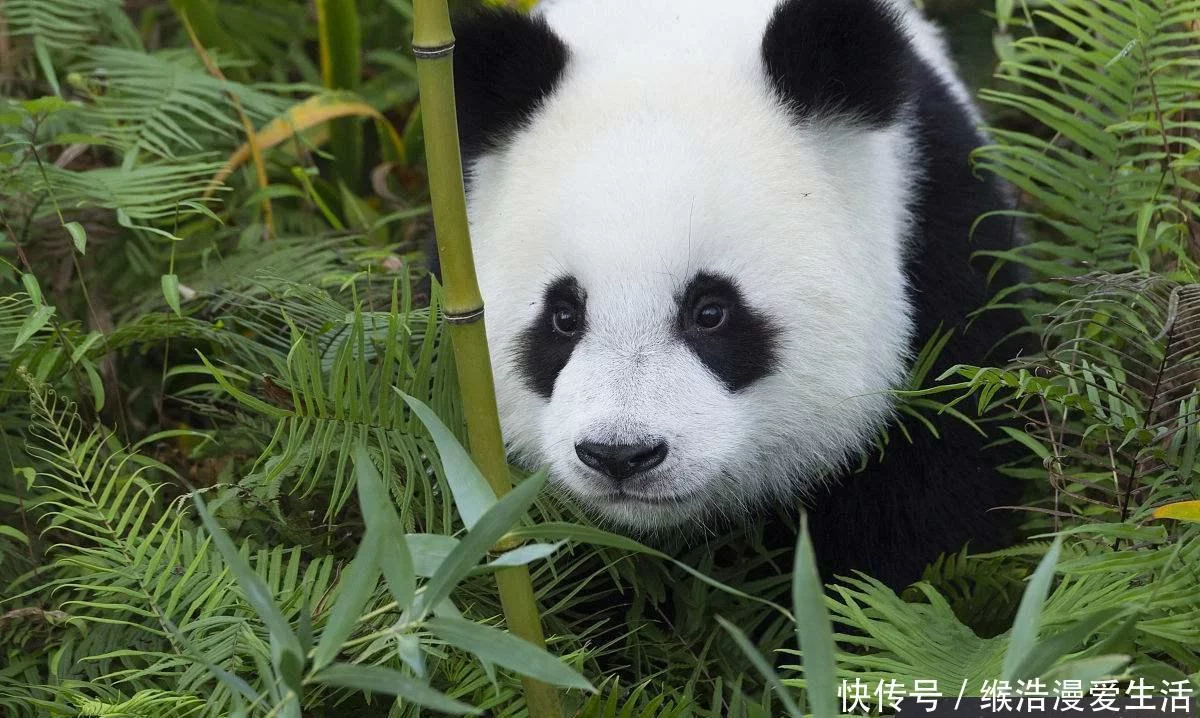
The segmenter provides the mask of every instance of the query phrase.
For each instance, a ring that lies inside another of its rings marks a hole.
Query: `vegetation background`
[[[463,416],[438,314],[440,292],[421,272],[430,219],[408,0],[2,0],[0,29],[0,716],[408,716],[424,712],[525,714],[519,674],[562,687],[567,713],[590,716],[830,716],[835,680],[930,679],[980,692],[984,680],[1128,679],[1200,689],[1200,284],[1200,0],[925,0],[947,26],[965,73],[980,89],[994,140],[974,161],[1012,182],[1028,238],[1022,248],[982,260],[1021,263],[1028,282],[997,294],[996,305],[1020,308],[1043,350],[1006,366],[961,367],[945,377],[926,376],[936,339],[915,367],[898,428],[879,447],[927,429],[931,414],[945,411],[1022,448],[1024,459],[999,468],[1027,481],[1026,544],[994,554],[945,556],[900,596],[862,575],[821,596],[802,549],[795,565],[750,534],[733,534],[674,558],[580,524],[568,506],[539,495],[540,474],[497,502],[457,442]],[[550,645],[536,650],[503,630],[493,571],[528,564]],[[488,551],[501,537],[526,543],[500,557]],[[1019,431],[978,417],[1017,414]]]

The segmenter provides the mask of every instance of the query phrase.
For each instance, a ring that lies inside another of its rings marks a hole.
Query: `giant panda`
[[[455,87],[468,193],[468,210],[504,437],[515,462],[549,467],[552,485],[607,525],[642,537],[695,536],[761,520],[772,507],[805,505],[820,566],[828,576],[861,570],[899,588],[942,552],[996,546],[1008,534],[1013,485],[999,476],[982,437],[960,421],[938,420],[939,437],[918,426],[888,442],[880,458],[877,437],[895,420],[895,396],[922,345],[940,328],[954,333],[937,366],[980,362],[1011,328],[999,313],[971,316],[989,298],[988,266],[972,262],[973,252],[1010,247],[1012,228],[1002,219],[975,220],[1007,206],[1006,190],[996,178],[975,174],[968,155],[981,144],[980,119],[935,27],[900,0],[547,0],[533,15],[488,10],[456,19]]]

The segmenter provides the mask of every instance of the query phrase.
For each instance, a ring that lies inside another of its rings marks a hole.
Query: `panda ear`
[[[485,10],[459,16],[454,23],[456,42],[454,56],[454,73],[459,129],[464,155],[469,157],[504,143],[554,89],[564,72],[568,57],[567,47],[541,18],[534,18],[511,10]]]
[[[762,56],[769,79],[800,120],[827,117],[845,118],[873,128],[886,126],[896,121],[911,92],[910,74],[917,59],[910,45],[901,13],[889,0],[787,0],[778,7],[769,23],[762,42]]]

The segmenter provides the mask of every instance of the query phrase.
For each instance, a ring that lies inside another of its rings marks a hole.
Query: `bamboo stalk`
[[[500,427],[483,317],[484,304],[479,291],[470,241],[455,106],[452,58],[454,39],[446,0],[414,0],[414,51],[416,55],[430,189],[437,241],[445,288],[444,308],[457,367],[471,455],[498,497],[512,489]],[[496,579],[506,621],[511,632],[542,648],[545,642],[528,569],[523,566],[497,570]],[[530,717],[537,718],[558,718],[563,715],[558,695],[551,686],[531,678],[522,677]]]

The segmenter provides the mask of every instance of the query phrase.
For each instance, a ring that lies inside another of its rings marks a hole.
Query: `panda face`
[[[593,512],[627,530],[654,531],[736,517],[764,502],[791,501],[857,454],[890,414],[888,393],[903,377],[912,329],[903,260],[909,186],[918,180],[911,168],[909,133],[902,122],[799,122],[763,63],[762,36],[774,3],[756,2],[762,12],[733,21],[718,8],[708,19],[713,38],[741,22],[744,34],[695,53],[688,42],[648,31],[642,47],[635,32],[620,53],[604,52],[588,32],[606,3],[556,3],[548,13],[551,26],[504,16],[505,22],[528,23],[514,48],[544,45],[530,63],[558,57],[563,64],[549,81],[527,71],[521,82],[537,96],[498,142],[465,115],[464,138],[469,154],[469,212],[504,435],[514,459],[531,467],[549,466],[553,483]],[[486,103],[502,93],[493,77],[485,92],[460,83],[459,96]],[[659,61],[649,73],[640,62],[648,52]],[[671,6],[621,0],[632,13],[644,5]],[[521,60],[507,55],[485,71]],[[470,44],[471,30],[459,28],[460,44]],[[497,42],[495,24],[486,28],[489,42]]]
[[[587,124],[577,115],[583,97],[554,99],[504,156],[483,158],[474,166],[470,213],[505,436],[516,457],[530,466],[549,465],[554,482],[606,518],[625,527],[664,528],[707,515],[738,515],[766,500],[792,495],[858,450],[888,412],[887,391],[900,376],[909,329],[898,239],[905,216],[880,186],[901,171],[888,146],[904,140],[895,133],[860,133],[839,139],[873,161],[854,172],[819,146],[832,138],[798,132],[770,100],[764,86],[755,112],[711,116],[698,125],[681,98],[617,117],[596,108]]]
[[[672,523],[707,505],[726,468],[733,468],[752,437],[746,434],[750,409],[748,389],[776,372],[780,331],[771,317],[752,306],[733,279],[700,270],[691,276],[634,276],[615,284],[593,269],[579,277],[563,276],[546,287],[541,299],[541,311],[514,342],[516,371],[523,383],[516,391],[530,390],[545,402],[537,432],[538,452],[552,467],[554,476],[575,494],[620,523]]]

